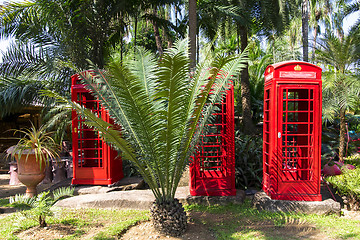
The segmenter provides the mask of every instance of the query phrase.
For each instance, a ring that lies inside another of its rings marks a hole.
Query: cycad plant
[[[10,205],[16,208],[24,210],[20,212],[27,218],[33,219],[39,223],[40,227],[46,227],[47,225],[45,220],[47,216],[52,216],[54,212],[50,209],[56,202],[66,197],[73,196],[74,190],[73,188],[60,188],[55,190],[54,189],[50,197],[50,192],[43,192],[34,197],[30,198],[25,195],[17,195],[14,197],[10,197],[9,202],[10,200]]]
[[[152,218],[156,229],[164,234],[179,235],[185,231],[187,225],[184,211],[181,204],[175,199],[175,193],[182,174],[205,123],[211,114],[213,103],[220,98],[233,79],[244,66],[246,59],[244,53],[239,56],[228,56],[219,54],[213,58],[210,53],[205,57],[205,61],[197,66],[196,71],[190,76],[189,71],[189,59],[187,51],[187,40],[176,43],[175,47],[166,51],[158,62],[149,51],[138,49],[137,54],[122,62],[116,57],[110,60],[106,71],[95,69],[81,73],[81,77],[91,91],[101,102],[102,106],[106,108],[116,124],[121,126],[121,132],[117,131],[119,128],[112,124],[104,121],[89,110],[73,103],[74,108],[86,118],[86,124],[92,127],[99,132],[106,142],[121,151],[123,157],[131,162],[138,168],[139,172],[150,187],[156,199],[152,208]]]

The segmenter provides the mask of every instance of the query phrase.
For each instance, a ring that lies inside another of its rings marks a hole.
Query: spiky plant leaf
[[[57,189],[52,192],[53,196],[53,202],[55,203],[60,200],[64,198],[73,196],[74,194],[74,188],[66,187],[62,187]]]
[[[30,198],[25,195],[18,195],[18,194],[14,196],[16,197],[10,197],[9,200],[10,205],[16,208],[23,210],[28,210],[34,207],[35,207],[35,198]]]
[[[158,202],[164,202],[173,200],[182,173],[191,153],[197,142],[205,124],[211,114],[215,101],[220,99],[231,82],[243,67],[246,60],[246,52],[239,56],[228,56],[220,54],[214,57],[210,53],[205,61],[199,65],[194,74],[190,76],[188,72],[189,64],[189,58],[183,48],[187,45],[186,40],[175,44],[174,48],[165,52],[159,62],[154,61],[154,57],[140,49],[136,57],[120,63],[115,57],[109,62],[107,71],[95,69],[79,74],[87,87],[101,102],[102,106],[108,110],[116,125],[110,124],[99,118],[89,110],[84,108],[76,103],[71,103],[74,109],[86,119],[85,123],[96,130],[109,144],[121,151],[124,158],[132,161],[151,188]],[[116,124],[121,126],[120,133]],[[150,73],[144,69],[152,70]]]
[[[58,151],[60,146],[57,144],[55,142],[51,136],[52,132],[46,132],[43,126],[39,126],[41,127],[37,129],[31,122],[31,128],[22,130],[14,130],[14,134],[16,133],[20,133],[24,136],[21,138],[14,138],[19,140],[17,144],[8,149],[7,154],[13,157],[17,156],[19,160],[23,154],[26,156],[25,162],[27,161],[29,154],[35,154],[36,160],[40,167],[41,170],[43,163],[47,164],[49,158],[54,159],[58,158]]]

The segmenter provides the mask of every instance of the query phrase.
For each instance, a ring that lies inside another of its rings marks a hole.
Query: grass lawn
[[[187,206],[186,208],[193,217],[193,221],[201,221],[201,223],[207,225],[209,229],[213,232],[217,239],[285,239],[353,239],[360,239],[360,220],[346,218],[334,215],[324,216],[299,214],[260,212],[255,209],[251,208],[250,202],[246,201],[243,205],[213,206],[214,207],[196,206]]]
[[[196,205],[184,206],[188,212],[190,224],[199,226],[217,239],[310,239],[360,239],[360,220],[352,219],[333,215],[325,216],[293,214],[261,212],[251,208],[249,200],[242,205],[238,205],[216,206],[208,207]],[[55,216],[47,218],[49,228],[45,231],[49,232],[49,229],[56,228],[61,225],[63,232],[58,236],[53,233],[52,239],[92,239],[117,239],[130,227],[138,223],[149,219],[149,211],[127,210],[83,209],[63,209],[55,212]],[[37,229],[37,222],[33,220],[23,218],[21,214],[17,213],[8,215],[4,217],[0,217],[0,239],[22,239],[26,234],[31,235],[33,229]],[[18,235],[21,231],[23,235]]]

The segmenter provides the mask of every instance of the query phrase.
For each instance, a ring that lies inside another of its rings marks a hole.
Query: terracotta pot
[[[23,154],[19,160],[18,155],[14,155],[18,163],[18,177],[20,181],[21,182],[27,187],[26,194],[26,196],[31,197],[35,196],[37,193],[36,186],[44,179],[45,175],[46,164],[44,160],[41,164],[41,168],[40,169],[40,164],[37,160],[35,156],[36,155],[31,153],[29,154]]]

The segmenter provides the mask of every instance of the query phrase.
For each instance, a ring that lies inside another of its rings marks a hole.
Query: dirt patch
[[[222,214],[213,214],[206,212],[190,212],[190,219],[195,222],[202,222],[204,226],[209,226],[208,231],[212,232],[210,229],[215,227],[219,229],[224,232],[234,231],[234,233],[239,232],[245,233],[253,232],[253,237],[258,237],[263,236],[266,240],[267,238],[292,239],[314,239],[318,240],[329,239],[329,238],[318,230],[315,225],[307,222],[305,220],[289,218],[284,220],[285,223],[278,225],[271,220],[254,221],[250,219],[246,218],[237,218],[234,214],[230,213]],[[234,228],[232,230],[226,229],[221,227],[224,222],[229,222],[230,220],[231,224],[224,224],[227,226],[233,225]],[[234,236],[240,239],[241,239],[241,236]],[[208,239],[207,237],[202,239]]]
[[[188,228],[186,232],[182,236],[178,237],[173,237],[160,235],[154,228],[152,223],[149,221],[147,221],[130,228],[121,238],[123,240],[132,240],[130,239],[143,240],[155,239],[164,240],[197,240],[195,239],[204,240],[212,240],[216,239],[211,231],[204,225],[198,222],[191,222],[188,224]]]
[[[76,227],[69,225],[57,224],[53,224],[49,226],[44,228],[42,227],[34,227],[27,230],[23,231],[16,235],[21,239],[26,240],[35,240],[56,239],[60,239],[66,237],[64,236],[72,235],[75,233]]]

